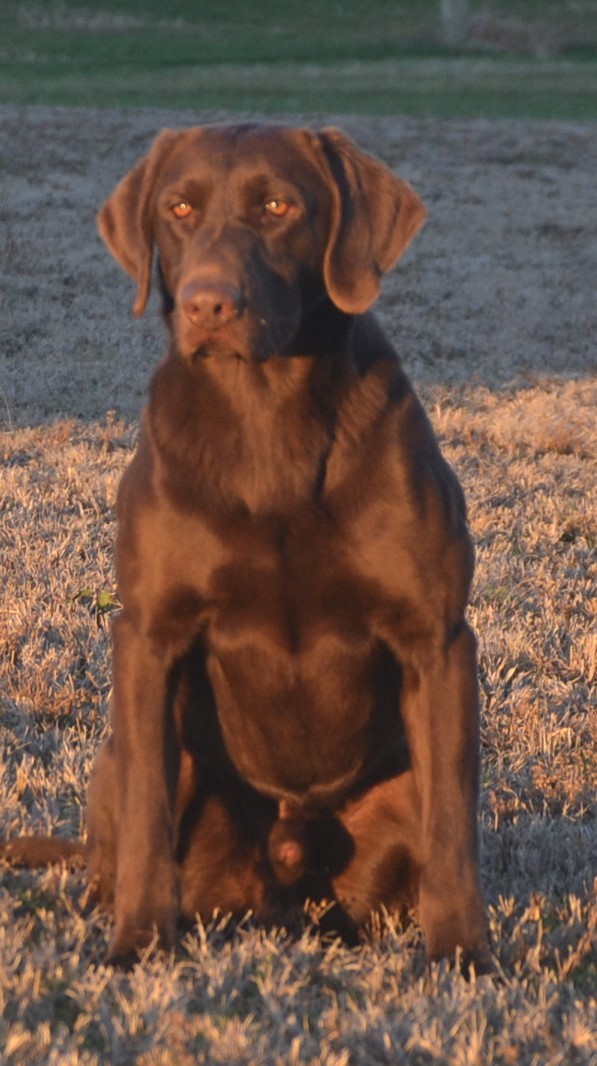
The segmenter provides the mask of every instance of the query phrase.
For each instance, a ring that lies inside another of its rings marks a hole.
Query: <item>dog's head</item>
[[[110,251],[138,285],[134,313],[142,314],[149,295],[154,245],[168,318],[183,357],[219,351],[260,358],[288,350],[310,311],[326,298],[349,316],[367,311],[378,295],[382,275],[393,266],[424,221],[424,207],[411,187],[374,158],[359,151],[348,138],[332,127],[318,131],[248,123],[236,125],[216,125],[160,133],[147,155],[122,180],[97,215],[100,232]]]

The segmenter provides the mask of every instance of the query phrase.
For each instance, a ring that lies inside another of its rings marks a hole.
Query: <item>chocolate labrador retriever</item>
[[[479,750],[475,642],[464,616],[474,562],[461,490],[390,343],[369,311],[388,272],[424,221],[424,208],[411,187],[333,128],[318,132],[249,123],[162,132],[148,153],[121,182],[99,213],[99,230],[112,254],[136,282],[135,313],[140,316],[148,299],[154,250],[171,346],[153,378],[137,452],[121,483],[118,504],[117,575],[123,610],[114,623],[112,737],[99,752],[89,791],[87,860],[101,900],[114,906],[115,926],[109,959],[126,962],[157,933],[160,945],[172,946],[178,918],[221,911],[279,920],[309,900],[328,901],[327,925],[349,938],[377,907],[413,899],[431,959],[461,954],[482,970],[490,964],[479,874],[476,818]],[[26,858],[27,845],[12,842],[4,856]]]

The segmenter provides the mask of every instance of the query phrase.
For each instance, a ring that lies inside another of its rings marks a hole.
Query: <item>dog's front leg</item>
[[[176,771],[176,745],[173,726],[167,715],[167,689],[170,665],[168,654],[151,637],[131,624],[124,613],[114,623],[113,638],[114,692],[112,710],[116,772],[116,878],[114,908],[115,928],[108,956],[110,961],[122,963],[133,961],[139,948],[146,946],[157,933],[160,946],[167,948],[173,944],[178,906],[173,836],[173,808]]]
[[[401,706],[421,808],[420,873],[418,899],[419,920],[425,937],[428,958],[452,957],[460,947],[464,966],[473,961],[480,972],[490,967],[485,911],[479,872],[477,814],[479,767],[479,719],[475,640],[466,623],[462,622],[456,633],[449,636],[443,632],[412,643],[407,654],[402,657],[404,670]]]

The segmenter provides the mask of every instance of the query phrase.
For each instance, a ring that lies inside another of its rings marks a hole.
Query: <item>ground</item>
[[[482,859],[498,976],[467,984],[444,967],[425,973],[418,930],[385,915],[359,951],[250,930],[232,933],[224,920],[190,935],[172,959],[145,960],[130,977],[101,966],[107,932],[105,918],[83,907],[83,876],[58,868],[26,875],[0,871],[1,1039],[7,1063],[322,1063],[326,1066],[379,1063],[594,1064],[597,1059],[596,957],[597,789],[596,481],[597,399],[595,368],[597,245],[595,126],[575,124],[359,118],[337,123],[412,183],[428,206],[428,223],[384,287],[378,310],[426,404],[444,449],[465,485],[478,562],[470,616],[479,638],[483,717]],[[29,829],[77,833],[83,822],[84,789],[92,757],[103,734],[110,685],[109,616],[116,606],[112,559],[115,490],[132,448],[147,381],[165,346],[156,300],[139,323],[131,315],[134,285],[111,260],[95,232],[94,212],[159,129],[222,117],[181,112],[70,110],[0,107],[0,252],[3,277],[0,299],[0,470],[2,586],[0,592],[0,833],[5,836]],[[309,125],[330,124],[334,117],[310,115]]]

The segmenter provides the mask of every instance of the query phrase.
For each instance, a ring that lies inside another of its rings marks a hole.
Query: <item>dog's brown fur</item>
[[[148,297],[154,246],[171,343],[153,379],[136,454],[121,483],[118,506],[117,571],[123,609],[114,626],[113,736],[99,752],[89,791],[87,859],[102,900],[115,908],[112,960],[127,960],[157,932],[162,946],[172,945],[178,916],[210,915],[215,907],[272,921],[308,899],[331,901],[330,924],[349,938],[379,905],[393,906],[408,892],[414,898],[430,958],[453,956],[457,948],[483,969],[489,960],[477,854],[478,722],[475,643],[464,617],[474,561],[461,491],[396,355],[369,311],[384,275],[423,223],[424,210],[413,189],[335,130],[311,131],[244,123],[164,132],[102,207],[98,224],[109,249],[137,283],[136,313],[141,314]],[[11,861],[35,861],[36,844],[11,841]]]

